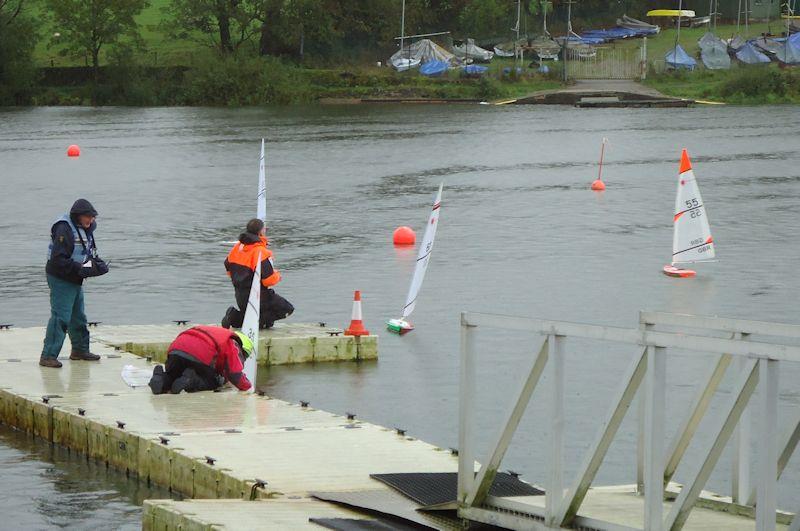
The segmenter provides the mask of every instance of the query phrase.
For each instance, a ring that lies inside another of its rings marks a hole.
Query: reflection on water
[[[353,411],[366,420],[409,429],[409,433],[446,448],[457,445],[459,311],[472,310],[633,327],[640,309],[796,322],[800,239],[797,229],[800,191],[800,107],[699,107],[691,109],[578,109],[546,106],[435,106],[379,105],[266,109],[48,109],[0,110],[0,178],[7,194],[0,194],[0,237],[7,252],[0,253],[0,322],[43,326],[49,313],[43,270],[49,223],[79,196],[89,197],[100,212],[97,237],[101,254],[111,262],[111,274],[87,282],[86,302],[90,319],[112,324],[218,321],[234,296],[221,263],[246,221],[253,216],[260,137],[267,137],[268,232],[283,279],[277,290],[297,307],[291,320],[347,325],[354,288],[362,290],[365,325],[380,336],[380,362],[274,368],[261,376],[271,394],[337,412]],[[617,347],[576,345],[568,386],[572,433],[565,455],[570,464],[580,460],[631,353]],[[720,262],[698,265],[696,280],[667,279],[660,271],[671,255],[672,221],[680,149],[688,148],[705,201]],[[393,228],[406,224],[421,234],[439,181],[444,181],[441,221],[427,278],[412,319],[417,330],[402,338],[384,332],[385,320],[396,316],[406,296],[415,251],[397,251],[390,245]],[[482,372],[484,390],[478,415],[488,421],[504,408],[530,360],[536,338],[488,336]],[[545,476],[540,401],[535,403],[504,463],[535,482]],[[708,358],[670,363],[670,420],[677,425]],[[601,482],[632,482],[633,426],[624,424],[597,479]],[[781,423],[794,414],[800,367],[788,367],[781,373]],[[608,190],[601,194],[590,192],[603,136],[608,138],[603,175]],[[781,497],[800,492],[800,465],[795,458],[781,481]],[[728,489],[730,461],[726,453],[709,486],[724,492]],[[73,142],[83,147],[80,159],[67,159],[63,150]]]
[[[141,506],[144,499],[171,498],[170,494],[164,490],[151,488],[114,470],[61,448],[0,425],[0,469],[3,473],[0,482],[0,507],[3,517],[1,527],[5,529],[34,529],[57,528],[84,529],[141,529]]]

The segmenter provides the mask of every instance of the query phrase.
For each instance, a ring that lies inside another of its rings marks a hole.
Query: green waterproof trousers
[[[58,278],[47,274],[47,280],[50,290],[50,296],[51,316],[48,323],[45,336],[42,357],[57,358],[61,350],[66,334],[69,335],[73,351],[84,352],[89,352],[89,334],[84,307],[84,299],[82,286]]]

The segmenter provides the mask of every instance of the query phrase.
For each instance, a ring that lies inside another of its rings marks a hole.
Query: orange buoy
[[[74,145],[70,145],[67,149],[67,155],[70,157],[76,157],[80,156],[80,149],[78,145],[72,144]]]
[[[411,245],[415,244],[416,237],[414,231],[410,227],[404,226],[399,226],[393,233],[393,241],[394,245]]]
[[[604,149],[607,142],[607,138],[603,137],[601,145],[601,152],[599,166],[598,175],[597,179],[592,182],[591,186],[591,190],[596,191],[605,191],[605,185],[602,179],[602,170],[604,154]]]

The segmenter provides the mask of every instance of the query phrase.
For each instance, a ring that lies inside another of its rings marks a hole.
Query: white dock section
[[[343,330],[327,326],[323,323],[285,323],[281,322],[269,329],[259,331],[259,356],[258,361],[260,365],[277,365],[298,363],[340,361],[354,361],[378,359],[378,336],[373,335],[360,337],[344,336]],[[193,323],[165,325],[131,325],[113,326],[99,325],[90,329],[93,340],[139,355],[150,357],[155,361],[164,363],[168,346],[182,330],[190,328]]]
[[[456,472],[456,458],[446,451],[390,429],[276,399],[232,390],[176,395],[152,395],[149,388],[129,388],[119,376],[125,364],[150,369],[154,363],[98,342],[91,347],[103,358],[98,362],[69,361],[68,340],[60,358],[64,365],[60,370],[38,366],[44,332],[42,328],[3,330],[0,334],[0,421],[85,454],[128,473],[193,498],[305,500],[299,505],[272,505],[268,515],[246,516],[269,528],[280,528],[310,507],[304,518],[341,516],[344,512],[321,502],[308,499],[310,491],[390,490],[368,476],[374,473],[413,472]]]
[[[387,428],[299,404],[228,389],[218,392],[154,396],[147,387],[129,388],[119,376],[125,365],[151,369],[154,363],[98,341],[91,348],[103,357],[99,362],[68,361],[68,344],[62,352],[63,369],[51,369],[38,366],[44,332],[42,328],[0,330],[0,421],[74,450],[115,468],[185,495],[187,501],[155,500],[146,502],[142,524],[145,529],[231,529],[254,528],[287,529],[318,528],[310,518],[374,518],[311,497],[312,492],[337,493],[376,501],[404,497],[372,478],[369,474],[458,471],[458,458],[445,450]],[[597,529],[648,528],[642,508],[643,498],[633,485],[622,487],[587,487],[571,525]],[[518,522],[520,528],[543,529],[548,512],[547,496],[497,498],[480,488],[474,491],[484,502],[460,508],[461,515],[474,520],[503,523]],[[697,504],[682,524],[683,529],[754,529],[755,521],[750,517],[699,506],[713,497],[701,492]],[[665,515],[674,511],[679,485],[666,484],[667,499],[658,508]],[[461,478],[470,489],[484,484],[485,470],[470,482],[464,468],[468,463],[462,463]],[[449,527],[412,508],[424,524],[441,530]],[[776,529],[785,530],[793,515],[779,513]],[[485,460],[496,470],[503,453]],[[555,346],[549,354],[559,357],[561,350]]]

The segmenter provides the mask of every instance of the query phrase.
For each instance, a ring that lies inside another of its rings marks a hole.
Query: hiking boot
[[[90,352],[81,352],[73,350],[70,355],[69,359],[75,361],[75,360],[90,361],[98,361],[101,357],[97,355]]]
[[[221,321],[221,326],[224,328],[229,329],[233,320],[234,316],[238,311],[235,307],[231,306],[227,310],[224,316]]]
[[[51,357],[40,357],[39,365],[44,367],[55,368],[61,368],[62,364],[57,358]]]
[[[171,390],[172,394],[179,394],[183,391],[189,392],[193,392],[198,389],[198,384],[202,382],[199,377],[192,368],[188,368],[184,370],[183,374],[172,383]]]
[[[153,369],[153,374],[148,384],[151,389],[153,393],[157,395],[165,393],[165,375],[163,366],[158,365]]]

